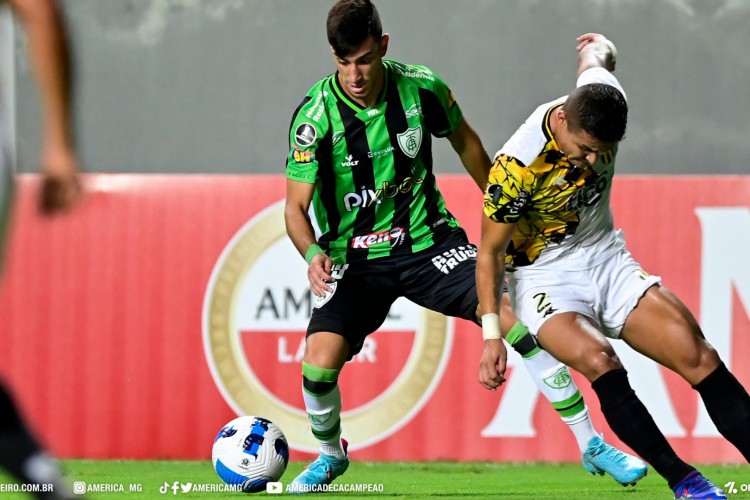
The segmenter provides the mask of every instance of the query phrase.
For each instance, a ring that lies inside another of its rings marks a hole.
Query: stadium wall
[[[661,174],[747,174],[747,139],[750,135],[750,100],[745,97],[750,81],[750,3],[746,0],[417,0],[377,0],[384,28],[391,36],[388,57],[408,63],[429,66],[450,85],[469,122],[475,127],[490,153],[496,151],[537,106],[570,92],[575,82],[577,36],[592,31],[606,34],[619,48],[617,75],[628,94],[631,108],[627,138],[617,157],[620,173]],[[291,115],[313,84],[335,70],[325,34],[325,19],[332,0],[62,0],[71,31],[76,77],[74,87],[77,135],[85,166],[90,172],[185,173],[282,173]],[[23,30],[15,31],[17,148],[20,172],[36,171],[39,127],[38,101],[25,55]],[[463,171],[447,141],[435,141],[435,164],[443,174]]]
[[[3,347],[0,351],[0,374],[10,380],[30,420],[55,453],[63,457],[208,459],[214,436],[236,413],[259,414],[279,423],[294,447],[293,460],[314,448],[307,431],[300,392],[300,346],[311,303],[302,260],[285,237],[282,214],[285,182],[283,176],[137,175],[90,174],[85,178],[91,193],[82,206],[63,219],[44,219],[35,208],[36,176],[22,175],[0,301]],[[346,410],[343,426],[359,460],[404,460],[579,461],[576,444],[553,410],[540,398],[516,356],[512,356],[509,382],[498,392],[485,391],[477,382],[477,364],[482,347],[479,329],[472,324],[431,315],[400,301],[359,357],[345,368],[341,382]],[[699,318],[706,335],[745,386],[750,388],[750,366],[743,362],[750,354],[750,268],[745,263],[750,241],[750,176],[625,176],[615,179],[612,201],[617,225],[625,231],[632,252],[648,272],[660,275]],[[743,463],[741,455],[717,435],[693,391],[681,379],[636,355],[619,341],[614,342],[636,390],[678,452],[688,461]],[[475,241],[479,230],[481,196],[466,175],[438,177],[449,206]],[[609,442],[618,443],[603,418],[588,383],[575,373],[595,421]]]

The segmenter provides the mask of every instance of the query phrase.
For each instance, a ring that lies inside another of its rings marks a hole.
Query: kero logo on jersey
[[[364,249],[369,248],[373,245],[385,242],[390,242],[391,248],[401,244],[405,238],[406,232],[403,227],[394,227],[392,229],[352,238],[351,243],[351,247],[357,249]]]
[[[261,414],[278,424],[283,430],[292,448],[315,453],[320,446],[310,432],[300,388],[300,365],[304,350],[305,333],[314,301],[306,277],[307,266],[286,236],[283,216],[284,206],[282,201],[269,207],[244,225],[229,242],[216,263],[205,294],[203,310],[203,337],[205,354],[215,382],[228,404],[239,414]],[[411,420],[429,399],[441,378],[451,350],[453,322],[439,314],[422,309],[403,298],[394,303],[385,322],[377,332],[368,337],[362,350],[347,366],[347,375],[338,381],[348,411],[342,413],[344,435],[353,449],[366,447],[392,435]],[[385,241],[397,241],[405,233],[395,228],[386,235],[374,236]],[[370,244],[369,238],[360,243]]]
[[[422,140],[422,133],[421,126],[414,128],[409,128],[404,132],[396,135],[400,147],[404,154],[411,158],[415,158],[420,148]]]

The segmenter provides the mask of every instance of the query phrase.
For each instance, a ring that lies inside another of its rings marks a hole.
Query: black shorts
[[[476,313],[478,302],[475,279],[476,247],[469,242],[462,228],[447,233],[430,248],[408,256],[388,257],[350,265],[337,277],[334,294],[320,305],[315,302],[307,332],[308,336],[317,332],[330,332],[342,335],[349,342],[350,358],[360,351],[366,336],[376,331],[383,323],[394,301],[402,296],[423,307],[447,315],[477,322]]]

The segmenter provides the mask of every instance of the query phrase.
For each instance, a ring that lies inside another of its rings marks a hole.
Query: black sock
[[[699,393],[703,400],[709,415],[721,434],[739,450],[748,462],[750,462],[750,395],[723,363],[718,368],[699,383],[693,387]]]
[[[29,433],[21,420],[17,409],[5,387],[0,383],[0,465],[22,482],[30,481],[23,471],[23,465],[28,458],[40,451],[40,447]]]
[[[617,436],[653,467],[661,475],[666,479],[670,487],[673,487],[694,469],[679,458],[656,425],[652,417],[644,405],[637,397],[629,384],[626,370],[621,368],[610,371],[601,376],[592,383],[592,387],[598,395],[603,413],[608,423]]]

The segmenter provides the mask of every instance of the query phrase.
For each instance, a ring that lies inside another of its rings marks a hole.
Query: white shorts
[[[547,319],[564,312],[577,312],[594,320],[605,335],[611,338],[618,338],[626,320],[650,286],[661,283],[661,277],[648,275],[633,258],[622,242],[614,250],[611,246],[605,250],[613,255],[589,269],[563,270],[567,266],[554,264],[537,269],[532,266],[524,269],[520,276],[510,274],[509,279],[509,296],[513,311],[519,319],[535,335]]]

